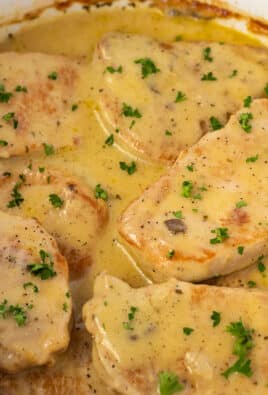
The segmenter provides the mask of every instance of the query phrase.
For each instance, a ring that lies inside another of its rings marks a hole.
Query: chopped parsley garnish
[[[250,133],[252,129],[252,125],[248,122],[253,119],[253,114],[251,113],[241,113],[239,118],[239,122],[242,128],[246,133]]]
[[[103,201],[107,201],[108,199],[108,195],[107,191],[104,190],[101,186],[101,184],[97,184],[95,188],[95,198],[105,200]]]
[[[211,233],[215,233],[216,237],[211,239],[210,240],[210,244],[217,244],[222,243],[227,239],[229,238],[228,229],[229,228],[222,228],[221,227],[211,230]]]
[[[115,67],[111,66],[106,67],[106,71],[107,71],[112,74],[117,73],[122,73],[123,69],[121,65],[119,66],[117,67],[119,68],[113,68]]]
[[[249,157],[246,159],[246,163],[252,163],[256,162],[259,158],[259,156],[257,153],[255,156]]]
[[[18,124],[18,120],[15,117],[15,113],[13,112],[9,112],[5,114],[2,117],[2,119],[6,121],[6,122],[10,122],[12,119],[13,124],[13,128],[16,129],[17,129]]]
[[[65,301],[63,304],[63,308],[62,306],[64,312],[67,312],[68,310],[68,305]]]
[[[12,316],[16,322],[18,326],[23,326],[26,324],[27,316],[25,309],[19,306],[18,304],[14,306],[15,305],[9,305],[8,307],[8,303],[7,300],[4,300],[2,304],[0,304],[0,317],[6,319],[4,318],[9,318],[7,317]]]
[[[73,112],[76,111],[78,108],[78,104],[74,103],[74,105],[73,103],[71,109]]]
[[[191,197],[191,195],[193,188],[193,183],[190,181],[184,181],[182,184],[182,196],[187,198]]]
[[[126,117],[130,117],[141,118],[142,116],[138,109],[134,109],[130,106],[125,103],[123,103],[122,111],[122,115],[124,115]]]
[[[160,395],[173,395],[177,393],[182,391],[184,389],[184,385],[180,383],[178,376],[174,373],[168,371],[164,371],[159,374],[159,385]]]
[[[219,325],[221,320],[221,313],[217,312],[218,311],[213,311],[210,317],[213,322],[213,327],[215,327]]]
[[[234,77],[238,74],[238,70],[234,69],[230,75],[229,74],[229,78],[233,78]]]
[[[183,333],[187,336],[188,336],[195,330],[192,328],[188,327],[184,327],[183,329]]]
[[[172,132],[168,130],[166,130],[165,133],[166,136],[172,136]]]
[[[127,322],[123,322],[123,327],[128,330],[132,330],[134,329],[131,324],[131,323],[135,318],[136,313],[138,312],[138,308],[134,306],[131,306],[128,314],[128,320]]]
[[[58,76],[58,73],[54,71],[52,72],[48,75],[49,80],[50,79],[53,80],[57,80]]]
[[[211,55],[211,48],[209,47],[207,47],[203,49],[203,54],[204,60],[206,60],[210,62],[211,62],[213,61],[213,57]]]
[[[235,337],[235,342],[233,348],[233,355],[239,356],[238,357],[237,361],[224,372],[222,374],[227,380],[230,375],[236,372],[244,375],[250,377],[253,373],[251,367],[251,361],[247,357],[248,353],[253,347],[252,330],[245,328],[241,320],[236,322],[231,322],[229,326],[225,330]]]
[[[11,177],[12,173],[8,171],[5,172],[4,171],[2,175],[6,177]]]
[[[238,246],[237,249],[238,254],[243,255],[244,250],[244,246]]]
[[[4,140],[0,140],[0,146],[4,147],[8,145],[8,142]]]
[[[61,208],[63,206],[64,202],[64,200],[63,200],[56,194],[50,194],[49,196],[49,200],[52,205],[57,208]]]
[[[18,85],[17,85],[15,89],[16,92],[22,92],[27,93],[28,91],[26,86]]]
[[[42,262],[30,264],[27,265],[27,269],[32,275],[37,276],[41,278],[41,280],[45,280],[53,277],[57,274],[54,270],[53,268],[54,264],[51,254],[43,250],[40,250],[39,253]]]
[[[29,286],[30,287],[33,289],[33,292],[38,293],[39,291],[38,287],[34,284],[31,282],[27,282],[23,284],[23,288],[26,290]]]
[[[257,286],[256,282],[251,280],[250,279],[247,283],[247,284],[249,288],[253,288]]]
[[[45,171],[45,167],[39,167],[39,172],[42,173]]]
[[[195,171],[194,170],[194,163],[190,163],[192,164],[186,166],[187,170],[191,172]]]
[[[147,78],[150,74],[154,74],[159,72],[161,70],[159,69],[158,69],[153,61],[149,58],[142,58],[134,61],[135,64],[141,64],[142,68],[141,70],[143,79]]]
[[[247,96],[244,100],[243,102],[244,106],[244,107],[248,108],[250,107],[252,102],[252,98],[251,96]]]
[[[264,91],[267,97],[268,95],[268,82],[264,88]]]
[[[127,172],[130,176],[131,175],[135,172],[136,172],[137,168],[136,164],[133,160],[130,164],[127,164],[126,162],[120,161],[122,162],[119,162],[120,169]]]
[[[179,91],[178,91],[175,99],[175,103],[181,102],[186,100],[187,98],[185,94],[183,92]]]
[[[18,181],[15,185],[11,193],[11,195],[12,199],[8,202],[7,207],[10,208],[18,207],[23,203],[24,199],[19,191],[20,187],[21,188],[23,181],[22,179],[22,181]]]
[[[10,92],[6,92],[5,90],[5,86],[2,84],[0,84],[0,103],[8,103],[9,99],[14,95]]]
[[[54,154],[55,152],[54,146],[49,144],[43,143],[44,151],[46,156],[49,156]]]
[[[210,123],[213,131],[215,131],[220,129],[224,126],[221,123],[216,117],[212,116],[210,118]]]
[[[176,211],[174,212],[173,210],[173,214],[176,218],[181,219],[183,218],[182,211]]]
[[[266,265],[263,262],[264,256],[262,255],[258,257],[257,262],[258,269],[260,273],[264,273],[266,269]]]
[[[207,74],[203,74],[202,78],[201,76],[201,81],[216,81],[217,79],[213,74],[213,72],[208,72]]]
[[[169,250],[167,254],[167,258],[170,259],[172,259],[175,253],[175,250],[173,249],[171,250]]]
[[[181,35],[176,35],[175,37],[175,41],[177,41],[177,42],[182,40],[183,38],[183,36]]]
[[[236,203],[236,208],[240,208],[248,206],[247,205],[247,203],[243,200],[241,200]]]
[[[114,143],[114,135],[112,134],[110,135],[109,135],[105,141],[105,144],[109,146],[112,146]]]

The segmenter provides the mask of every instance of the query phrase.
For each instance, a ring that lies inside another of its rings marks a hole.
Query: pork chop
[[[209,42],[189,42],[163,43],[145,36],[116,33],[109,33],[98,44],[92,64],[91,72],[95,80],[95,98],[98,108],[97,113],[108,134],[116,132],[117,141],[124,142],[148,159],[165,162],[174,162],[181,150],[191,146],[208,132],[222,127],[233,113],[239,109],[246,97],[265,97],[264,89],[268,81],[268,49]]]
[[[132,395],[181,394],[194,395],[232,395],[237,393],[267,395],[267,371],[268,367],[267,356],[268,346],[267,342],[268,324],[266,317],[268,313],[268,293],[264,291],[226,288],[180,282],[174,279],[160,285],[153,285],[135,290],[120,280],[103,274],[96,280],[93,299],[84,306],[83,315],[87,329],[93,336],[95,344],[93,359],[95,366],[101,370],[103,379],[121,394]]]
[[[54,239],[33,219],[28,219],[0,212],[0,261],[1,269],[0,292],[0,369],[10,372],[15,372],[25,368],[53,362],[54,354],[64,350],[69,345],[69,330],[72,308],[72,301],[69,293],[68,280],[68,267],[65,259],[60,253]]]
[[[34,170],[27,169],[20,175],[15,172],[5,172],[0,179],[0,209],[6,211],[11,214],[18,214],[37,218],[44,227],[57,241],[60,251],[66,258],[69,265],[72,278],[80,277],[86,268],[91,264],[92,251],[96,240],[96,236],[101,232],[108,219],[108,213],[107,206],[104,200],[95,198],[94,193],[91,188],[85,185],[77,178],[63,174],[56,170],[45,168],[41,168]],[[14,192],[20,195],[21,201],[14,199]]]
[[[47,147],[54,149],[65,146],[72,146],[77,140],[77,134],[66,133],[66,129],[70,129],[69,118],[72,112],[72,106],[77,100],[77,89],[81,67],[78,61],[70,60],[62,56],[55,56],[36,53],[19,54],[10,52],[0,54],[0,72],[1,76],[0,85],[0,157],[5,158],[16,155],[21,155],[30,151],[43,150]]]
[[[182,153],[172,168],[126,209],[119,223],[119,228],[122,235],[136,250],[141,256],[141,268],[157,282],[172,277],[188,281],[198,281],[233,272],[248,266],[256,261],[259,255],[268,253],[268,208],[267,204],[268,184],[267,140],[268,130],[268,100],[260,99],[253,102],[250,108],[244,108],[233,116],[224,129],[207,134],[194,146]]]

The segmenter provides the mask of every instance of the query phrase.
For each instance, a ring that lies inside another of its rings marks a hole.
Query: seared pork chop
[[[72,301],[69,293],[68,280],[68,267],[65,259],[60,253],[54,239],[34,220],[11,215],[0,212],[0,261],[1,269],[0,292],[0,369],[10,372],[14,372],[28,367],[46,364],[53,361],[54,354],[65,349],[69,342],[69,329],[72,307]]]
[[[179,282],[174,279],[160,285],[153,285],[135,290],[120,280],[103,274],[96,280],[93,299],[83,307],[83,314],[87,329],[93,336],[95,344],[94,360],[96,367],[101,370],[103,379],[113,388],[123,394],[132,395],[181,394],[194,395],[232,395],[240,392],[246,395],[267,395],[267,371],[268,367],[267,356],[268,347],[267,343],[268,323],[266,318],[268,313],[268,293],[264,291],[225,288]],[[168,388],[178,389],[169,392]],[[240,358],[239,367],[236,361]]]
[[[116,138],[132,147],[148,159],[166,162],[174,162],[181,150],[191,146],[203,135],[224,125],[232,113],[238,110],[247,96],[260,97],[265,96],[264,89],[268,80],[268,49],[209,42],[190,42],[162,43],[148,37],[117,33],[109,33],[100,41],[96,49],[91,71],[95,79],[95,99],[98,105],[98,115],[108,134],[117,132]]]
[[[172,168],[126,209],[122,216],[119,226],[122,236],[137,249],[142,258],[141,263],[142,269],[157,282],[172,277],[188,281],[198,281],[239,270],[255,262],[260,255],[268,253],[268,208],[267,204],[268,186],[267,138],[268,134],[268,100],[261,99],[253,102],[250,108],[244,108],[233,116],[224,129],[207,134],[194,146],[182,153]]]
[[[30,151],[43,150],[48,146],[54,146],[50,149],[66,146],[72,146],[77,140],[77,134],[66,133],[66,129],[70,129],[69,117],[72,112],[72,105],[77,99],[76,89],[78,85],[81,66],[76,62],[62,56],[54,56],[37,53],[20,54],[16,53],[1,53],[0,58],[0,72],[1,76],[0,85],[0,157],[5,158],[16,155],[21,155]]]
[[[0,179],[0,189],[1,193],[0,202],[0,209],[6,211],[11,214],[18,214],[37,218],[47,231],[55,237],[59,246],[61,252],[66,258],[69,265],[72,277],[79,277],[91,263],[91,257],[97,235],[101,231],[108,219],[108,212],[106,203],[101,199],[96,199],[93,191],[79,180],[74,177],[67,176],[54,170],[50,170],[46,168],[39,168],[39,170],[33,171],[28,169],[21,175],[14,172],[12,174],[5,172]],[[14,190],[18,184],[17,192],[23,200],[12,205],[10,202],[14,201]]]

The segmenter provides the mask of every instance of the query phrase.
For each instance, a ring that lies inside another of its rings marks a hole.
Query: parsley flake
[[[183,219],[182,211],[176,211],[174,212],[173,210],[173,215],[176,217],[174,218]]]
[[[117,73],[122,73],[123,69],[121,65],[119,66],[116,68],[115,68],[112,66],[110,66],[106,67],[106,71],[107,71],[112,74]]]
[[[258,269],[260,273],[264,273],[266,269],[266,265],[263,263],[264,255],[262,255],[258,257],[257,262]]]
[[[46,156],[49,156],[54,154],[55,152],[54,146],[49,144],[43,143],[44,151]]]
[[[187,336],[188,336],[195,330],[192,328],[188,327],[184,327],[183,329],[183,333]]]
[[[175,253],[175,250],[173,249],[171,250],[169,250],[167,254],[167,258],[170,259],[172,259]]]
[[[12,305],[8,306],[7,301],[8,300],[4,300],[2,304],[0,304],[0,317],[6,319],[4,318],[8,318],[8,316],[12,316],[16,322],[19,327],[23,326],[26,324],[27,316],[25,309],[19,306],[18,304],[14,306],[15,305]]]
[[[202,78],[201,76],[201,81],[216,81],[217,79],[213,74],[213,72],[208,72],[207,74],[203,74]]]
[[[253,288],[257,286],[256,282],[251,280],[250,279],[247,283],[247,284],[249,288]]]
[[[15,89],[16,92],[22,92],[27,93],[28,91],[26,86],[18,85],[17,85]]]
[[[73,103],[71,109],[73,113],[75,111],[78,109],[78,104],[74,103],[74,105]]]
[[[34,284],[31,282],[26,282],[23,284],[23,288],[26,290],[28,287],[32,287],[34,293],[38,293],[39,291],[38,287]]]
[[[183,92],[179,91],[178,91],[175,99],[175,103],[181,102],[187,100],[187,97],[186,96]]]
[[[268,82],[264,88],[264,91],[267,97],[268,95]]]
[[[108,146],[112,146],[114,143],[114,135],[112,134],[110,135],[109,135],[105,141],[105,144]]]
[[[124,115],[126,117],[130,117],[141,118],[142,116],[138,109],[134,109],[130,106],[125,103],[123,103],[122,111],[122,115]]]
[[[97,184],[95,188],[95,198],[97,199],[101,199],[105,201],[109,200],[108,199],[108,195],[107,191],[104,190],[101,186],[101,184]]]
[[[210,118],[210,124],[212,128],[213,131],[216,131],[222,128],[224,126],[221,123],[216,117],[212,116]]]
[[[215,327],[219,325],[221,320],[221,313],[217,312],[218,311],[213,311],[210,317],[210,318],[213,322],[213,327]]]
[[[53,80],[57,80],[58,76],[58,73],[54,71],[52,72],[48,75],[49,80],[50,79]]]
[[[130,164],[125,163],[127,162],[120,161],[119,164],[121,170],[125,171],[130,175],[132,175],[135,171],[136,173],[137,168],[136,164],[133,160]]]
[[[7,146],[8,144],[8,142],[4,140],[0,140],[0,146],[3,147]]]
[[[165,133],[166,136],[172,136],[172,132],[168,130],[166,130]]]
[[[173,395],[177,393],[177,392],[181,392],[184,388],[184,385],[180,383],[178,376],[174,373],[168,371],[164,371],[159,374],[159,385],[160,395]]]
[[[131,306],[128,314],[128,320],[127,322],[123,322],[123,327],[128,330],[132,330],[134,329],[131,325],[131,320],[132,322],[135,318],[136,313],[138,312],[138,308],[134,306]]]
[[[234,69],[233,71],[232,69],[232,72],[229,76],[229,78],[233,78],[234,77],[238,74],[238,70]]]
[[[182,196],[188,198],[190,197],[193,189],[193,183],[191,181],[187,181],[187,180],[182,183]]]
[[[30,264],[27,265],[27,269],[32,275],[37,276],[41,278],[41,280],[45,280],[53,277],[57,274],[54,270],[53,268],[54,264],[51,254],[43,250],[40,250],[39,253],[42,262]]]
[[[7,205],[8,208],[11,208],[18,207],[23,203],[24,199],[19,191],[20,187],[21,189],[22,183],[24,181],[18,181],[15,185],[11,193],[12,200],[9,201]]]
[[[246,163],[252,163],[256,162],[259,158],[259,156],[257,153],[255,156],[249,157],[246,159]]]
[[[252,125],[248,122],[253,119],[253,114],[251,113],[241,113],[239,118],[239,122],[242,128],[246,133],[250,133],[252,129]]]
[[[5,87],[3,84],[0,84],[0,103],[8,103],[8,102],[13,95],[11,92],[6,92]]]
[[[247,205],[247,203],[243,200],[241,200],[236,203],[236,208],[240,208],[248,206]]]
[[[135,64],[141,64],[142,68],[141,70],[143,79],[147,78],[150,74],[154,74],[160,72],[160,69],[158,69],[153,61],[149,58],[141,58],[134,61]]]
[[[211,48],[209,47],[207,47],[203,49],[203,56],[204,60],[211,62],[213,61],[213,57],[211,55]]]
[[[49,196],[49,200],[52,205],[57,208],[61,208],[63,206],[64,202],[64,200],[63,200],[56,194],[50,194]]]
[[[221,227],[211,230],[211,233],[215,233],[216,237],[211,239],[210,240],[210,244],[217,244],[222,243],[227,239],[229,238],[228,229],[229,228],[222,228]]]
[[[243,102],[244,106],[244,107],[248,108],[250,107],[252,102],[252,98],[251,96],[247,96],[244,100]]]
[[[243,255],[244,250],[244,246],[238,246],[237,249],[237,251],[239,255]]]

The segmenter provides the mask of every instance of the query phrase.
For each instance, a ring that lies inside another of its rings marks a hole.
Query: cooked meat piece
[[[255,262],[260,254],[266,254],[268,250],[268,208],[267,204],[268,184],[267,140],[268,130],[268,100],[260,99],[253,102],[250,108],[244,108],[233,116],[224,129],[206,135],[194,146],[182,153],[172,168],[157,182],[150,187],[135,201],[123,213],[119,226],[122,236],[140,252],[142,269],[157,282],[172,277],[188,281],[198,281],[237,271]],[[166,225],[166,220],[181,217],[185,226],[185,232],[170,232]],[[240,246],[245,246],[241,254]]]
[[[267,393],[267,344],[268,322],[266,318],[268,311],[268,293],[264,291],[226,288],[180,282],[174,279],[160,285],[153,285],[138,289],[133,289],[119,279],[106,275],[102,275],[96,280],[93,299],[84,306],[83,315],[87,329],[93,336],[95,342],[93,360],[97,368],[101,370],[103,379],[113,388],[123,394],[132,395],[159,395],[159,384],[163,384],[161,394],[169,394],[173,392],[165,392],[163,387],[168,388],[169,380],[182,394],[193,395],[228,395],[234,394],[238,391],[244,394],[251,395],[257,393],[263,395]],[[241,356],[240,366],[246,364],[245,368],[229,370]]]
[[[61,252],[66,258],[70,268],[72,278],[80,276],[91,263],[91,256],[97,236],[104,226],[108,218],[108,212],[106,203],[101,199],[96,199],[92,190],[75,177],[67,176],[55,170],[45,168],[40,170],[32,171],[28,169],[24,171],[22,175],[12,172],[11,176],[6,171],[0,180],[0,209],[6,211],[11,214],[18,214],[37,218],[47,231],[55,237],[59,246]],[[14,190],[19,183],[17,190],[23,200],[20,204],[12,206],[10,202],[14,201]]]
[[[54,354],[63,350],[69,345],[69,330],[72,308],[72,301],[69,294],[68,279],[68,267],[65,259],[60,253],[54,239],[34,220],[11,215],[0,212],[0,261],[1,269],[0,292],[0,369],[10,372],[15,372],[25,368],[45,364],[53,361]]]
[[[219,286],[237,287],[256,288],[268,289],[268,261],[267,256],[260,255],[254,264],[240,271],[224,276],[219,277],[214,279],[211,279],[210,283]]]
[[[69,118],[72,112],[72,105],[77,99],[77,89],[79,82],[79,74],[81,66],[76,62],[61,56],[53,56],[37,53],[20,54],[12,53],[0,53],[0,72],[1,76],[0,93],[0,118],[1,130],[0,157],[5,158],[16,155],[22,155],[29,151],[44,150],[44,145],[51,146],[55,149],[61,147],[74,145],[78,137],[77,133],[66,133],[67,130],[72,128]]]
[[[112,33],[105,36],[98,44],[91,68],[95,79],[95,97],[98,107],[98,115],[107,133],[113,133],[117,129],[116,140],[126,143],[148,159],[166,162],[174,162],[181,150],[191,146],[209,131],[222,127],[233,113],[239,109],[247,96],[263,97],[267,81],[268,65],[268,49],[209,42],[182,42],[165,44],[148,37],[117,33]]]

